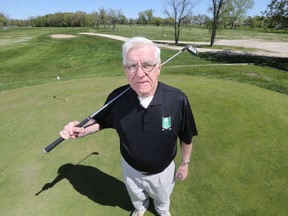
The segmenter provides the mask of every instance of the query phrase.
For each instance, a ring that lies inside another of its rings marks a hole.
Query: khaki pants
[[[136,209],[141,211],[147,209],[149,205],[149,197],[153,198],[155,209],[159,214],[169,212],[170,200],[170,196],[173,190],[175,182],[175,164],[173,160],[170,165],[162,172],[158,174],[150,175],[144,175],[140,172],[131,167],[122,157],[122,169],[124,181],[125,184],[133,205]]]

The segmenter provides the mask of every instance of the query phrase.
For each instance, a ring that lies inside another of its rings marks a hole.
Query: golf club
[[[181,53],[185,51],[186,49],[190,54],[197,55],[198,51],[192,46],[190,45],[188,46],[183,47],[180,51],[168,59],[164,62],[163,61],[162,66],[164,65],[172,59],[179,55]]]
[[[111,100],[103,106],[98,110],[91,115],[89,116],[78,124],[77,127],[85,127],[85,124],[95,117],[97,115],[103,110],[115,101],[130,89],[131,88],[130,86],[122,92],[117,96]],[[191,54],[197,55],[197,51],[194,47],[190,46],[186,46],[177,53],[161,64],[161,66],[165,65],[168,62],[174,58],[178,55],[186,50]],[[61,142],[65,140],[61,137],[59,137],[59,138],[49,145],[47,147],[43,148],[43,152],[46,154],[48,153],[61,143]]]

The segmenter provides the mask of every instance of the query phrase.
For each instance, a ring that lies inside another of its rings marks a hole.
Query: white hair
[[[142,37],[133,37],[125,42],[122,47],[122,51],[123,63],[124,66],[127,62],[126,61],[126,56],[129,51],[136,48],[141,47],[147,45],[145,46],[150,46],[154,48],[155,50],[155,57],[156,61],[161,62],[161,56],[160,58],[161,52],[161,51],[159,47],[154,43],[150,40],[146,38]]]

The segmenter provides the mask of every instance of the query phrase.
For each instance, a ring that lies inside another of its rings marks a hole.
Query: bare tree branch
[[[185,19],[186,20],[192,14],[192,10],[196,5],[199,1],[200,0],[194,0],[196,1],[190,0],[167,0],[167,4],[166,4],[170,9],[169,11],[166,7],[164,10],[164,14],[165,14],[172,20],[174,29],[174,34],[175,44],[178,44],[181,30],[181,25]]]

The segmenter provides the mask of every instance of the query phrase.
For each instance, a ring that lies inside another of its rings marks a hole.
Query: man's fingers
[[[78,133],[80,133],[82,129],[78,127],[75,126],[80,123],[78,121],[74,121],[69,123],[64,127],[65,128],[61,131],[60,132],[60,136],[64,139],[74,139],[78,137]]]
[[[59,131],[61,132],[59,133],[62,138],[66,140],[71,138],[71,137],[67,131],[65,130],[61,130],[63,131]]]
[[[179,168],[177,170],[176,174],[176,178],[181,181],[185,180],[188,174],[188,167],[184,166],[183,168],[183,166],[179,166]]]

